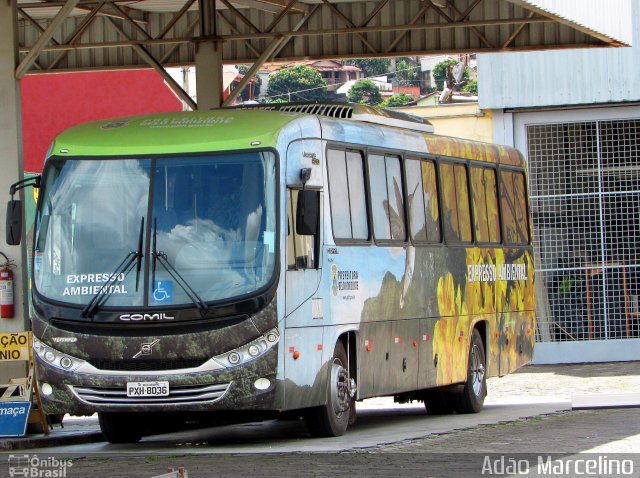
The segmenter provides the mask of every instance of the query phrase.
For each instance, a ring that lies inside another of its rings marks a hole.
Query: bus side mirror
[[[6,218],[6,244],[14,246],[20,244],[22,231],[22,206],[21,201],[12,199],[7,203]]]
[[[319,226],[320,200],[320,192],[312,190],[303,190],[298,192],[296,219],[296,233],[299,235],[314,235],[318,234]]]

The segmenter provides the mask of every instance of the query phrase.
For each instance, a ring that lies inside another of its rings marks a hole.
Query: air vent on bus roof
[[[408,129],[422,132],[433,133],[434,129],[429,121],[419,116],[399,112],[388,109],[382,109],[360,104],[350,103],[278,103],[274,104],[254,104],[235,107],[238,109],[251,110],[257,109],[310,114],[342,119],[347,119]]]

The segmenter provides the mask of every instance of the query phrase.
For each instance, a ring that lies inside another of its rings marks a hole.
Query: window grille
[[[538,280],[538,340],[543,341],[559,341],[620,339],[640,336],[640,316],[638,302],[640,291],[640,119],[628,120],[598,121],[533,125],[527,126],[530,188]]]

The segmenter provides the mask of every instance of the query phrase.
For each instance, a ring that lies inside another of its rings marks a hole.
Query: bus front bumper
[[[36,373],[43,407],[46,414],[88,415],[97,412],[171,411],[250,410],[276,410],[280,408],[280,403],[276,377],[277,363],[277,347],[272,347],[255,360],[233,366],[227,364],[212,370],[200,371],[196,369],[137,373],[117,371],[91,370],[85,373],[81,370],[67,371],[53,365],[45,359],[44,354],[35,354]],[[168,390],[161,396],[128,396],[128,384],[155,383],[168,383]]]

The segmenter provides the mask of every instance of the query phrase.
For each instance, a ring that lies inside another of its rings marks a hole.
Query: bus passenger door
[[[323,324],[323,304],[321,298],[314,298],[319,286],[321,273],[319,252],[320,238],[319,215],[316,234],[308,234],[298,223],[301,219],[298,212],[302,206],[303,191],[298,189],[287,189],[287,230],[286,253],[287,263],[285,291],[285,340],[287,351],[285,358],[285,407],[289,409],[321,405],[326,395],[326,369],[322,367],[323,327],[317,327]],[[306,190],[304,208],[317,207],[319,212],[321,195],[320,191]]]
[[[286,256],[287,260],[286,279],[286,305],[287,327],[302,327],[316,325],[317,319],[322,319],[322,309],[321,304],[312,305],[311,297],[318,291],[321,275],[320,262],[321,212],[321,192],[317,190],[305,190],[306,201],[302,200],[302,190],[289,188],[287,192],[287,245]],[[301,224],[297,224],[299,217],[299,211],[303,206],[307,211],[310,207],[317,208],[316,234],[305,234]]]

